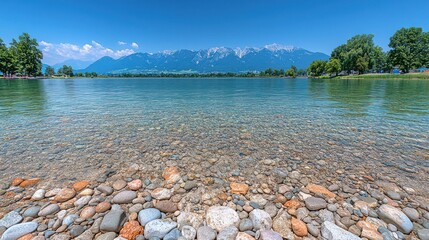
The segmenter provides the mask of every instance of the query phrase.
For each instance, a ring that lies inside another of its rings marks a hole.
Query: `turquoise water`
[[[354,164],[383,166],[406,181],[427,180],[429,149],[429,81],[419,80],[322,80],[312,79],[234,79],[56,79],[34,80],[0,80],[0,160],[4,163],[1,168],[0,179],[28,175],[63,181],[90,175],[95,177],[106,169],[135,161],[144,162],[159,161],[163,159],[194,157],[204,159],[212,157],[227,157],[239,162],[241,158],[252,159],[276,158],[307,162],[322,160],[334,161],[340,165]],[[52,176],[54,171],[61,171],[61,176]]]

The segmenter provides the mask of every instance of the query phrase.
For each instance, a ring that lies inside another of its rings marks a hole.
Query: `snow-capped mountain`
[[[105,73],[139,73],[162,72],[181,72],[185,71],[192,72],[235,72],[260,71],[269,68],[286,69],[293,65],[297,66],[297,68],[307,68],[310,63],[315,60],[326,60],[330,57],[324,53],[313,52],[300,48],[292,46],[286,46],[278,44],[272,44],[259,48],[250,47],[240,48],[216,47],[197,51],[184,49],[175,51],[167,50],[156,53],[137,53],[117,59],[117,60],[107,57],[105,57],[95,62],[82,71]]]

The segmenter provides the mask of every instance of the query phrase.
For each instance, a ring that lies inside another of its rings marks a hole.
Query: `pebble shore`
[[[110,172],[96,180],[81,179],[55,187],[38,178],[15,178],[0,184],[0,240],[86,239],[109,240],[117,239],[180,240],[243,240],[322,239],[343,240],[364,239],[377,240],[416,239],[429,240],[429,202],[425,196],[418,196],[413,188],[400,185],[388,177],[359,174],[349,174],[340,169],[320,177],[320,169],[297,165],[285,166],[275,160],[267,159],[257,162],[253,174],[243,174],[238,171],[224,174],[224,179],[190,171],[193,166],[182,166],[172,161],[165,162],[156,170],[148,171],[143,165],[133,164],[124,171]],[[202,166],[209,168],[217,163],[219,159],[210,159]],[[320,166],[327,164],[319,161]]]

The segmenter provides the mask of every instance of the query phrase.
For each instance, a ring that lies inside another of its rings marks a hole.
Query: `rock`
[[[356,224],[361,230],[361,235],[359,236],[372,240],[383,240],[383,239],[382,235],[377,231],[378,227],[373,224],[369,222],[364,221],[360,221]]]
[[[19,178],[14,178],[11,183],[12,186],[17,186],[25,180],[22,178],[17,177]]]
[[[30,186],[37,184],[40,180],[39,178],[33,178],[31,179],[25,180],[20,183],[19,186],[24,188]]]
[[[324,199],[320,198],[313,197],[309,197],[305,199],[305,204],[308,209],[312,211],[320,210],[321,209],[326,208],[327,204],[327,203]]]
[[[178,168],[174,166],[173,166],[166,168],[163,174],[162,175],[165,180],[168,184],[173,183],[175,183],[180,180],[181,176]]]
[[[3,217],[0,221],[0,226],[5,226],[3,227],[9,228],[14,225],[22,221],[23,218],[22,217],[19,213],[15,211],[11,211]]]
[[[127,186],[127,182],[121,179],[116,180],[115,182],[113,182],[112,186],[114,190],[118,191],[122,189],[126,186]]]
[[[146,224],[144,230],[144,235],[146,239],[148,239],[156,237],[160,239],[162,239],[166,234],[177,226],[177,223],[173,222],[173,221],[165,219],[161,220],[162,219],[158,219],[151,221]]]
[[[102,213],[110,209],[111,208],[111,204],[108,202],[100,202],[96,207],[95,209],[96,213]]]
[[[253,202],[254,202],[263,207],[267,204],[268,201],[260,194],[256,195],[252,195],[250,198],[250,201]]]
[[[307,229],[310,234],[315,237],[318,237],[320,233],[320,231],[318,227],[312,224],[307,224]]]
[[[29,208],[24,211],[23,216],[24,217],[31,217],[35,218],[37,217],[39,212],[41,208],[40,206],[33,206]]]
[[[420,239],[423,240],[429,240],[429,229],[419,229],[418,231],[417,229],[417,234]]]
[[[117,236],[118,235],[114,232],[109,232],[105,233],[97,237],[96,240],[114,240]]]
[[[279,233],[283,238],[288,239],[294,239],[294,235],[291,229],[291,220],[290,222],[291,216],[286,212],[287,211],[283,209],[279,211],[278,215],[274,218],[273,223],[273,230]]]
[[[382,204],[378,210],[378,212],[379,218],[388,223],[394,224],[400,231],[406,234],[410,233],[413,228],[413,225],[409,218],[400,210],[392,206],[386,204]]]
[[[151,194],[152,197],[159,200],[163,200],[170,199],[170,198],[172,194],[172,190],[170,190],[166,188],[157,188],[153,190]]]
[[[59,210],[60,212],[60,208],[58,204],[51,204],[43,208],[39,211],[38,216],[43,217],[57,213]]]
[[[133,199],[135,199],[137,196],[135,191],[122,191],[115,195],[111,202],[119,204],[131,203]]]
[[[161,218],[161,213],[158,209],[152,208],[147,208],[149,209],[144,209],[139,212],[138,215],[138,220],[142,226],[144,226],[149,222]]]
[[[64,202],[71,199],[72,198],[76,195],[76,191],[74,189],[68,188],[64,188],[54,197],[54,201],[60,202]]]
[[[192,226],[197,229],[199,226],[203,225],[204,220],[202,215],[195,213],[190,212],[182,211],[178,217],[177,218],[178,227],[180,230],[183,226],[188,225]]]
[[[295,209],[299,208],[301,204],[300,203],[300,202],[294,199],[291,200],[287,201],[286,201],[283,206],[284,206],[289,209]]]
[[[240,219],[236,211],[228,207],[220,206],[212,206],[207,210],[206,217],[207,224],[219,232],[223,229],[230,226],[234,226],[237,227],[239,223]]]
[[[80,225],[75,225],[71,227],[70,230],[70,234],[72,237],[73,238],[74,238],[80,235],[84,232],[84,227]]]
[[[142,186],[142,181],[140,179],[136,179],[132,181],[127,184],[129,189],[132,190],[136,191],[140,189]]]
[[[202,226],[198,228],[197,233],[197,240],[215,240],[217,234],[215,230],[208,226]]]
[[[400,194],[394,191],[390,190],[386,192],[387,196],[394,200],[400,200],[401,198]]]
[[[295,218],[292,218],[291,220],[291,224],[293,232],[298,236],[301,237],[307,236],[308,234],[308,232],[306,224],[302,221]]]
[[[328,198],[335,198],[336,196],[337,195],[333,193],[324,187],[319,185],[313,184],[308,184],[306,187],[309,191],[314,193],[323,195]]]
[[[136,236],[140,235],[144,233],[144,228],[140,225],[138,221],[130,221],[129,223],[128,221],[120,231],[120,236],[126,239],[132,240],[136,238]]]
[[[266,212],[262,210],[258,209],[255,209],[251,212],[250,212],[249,216],[252,221],[254,229],[257,230],[267,229],[271,229],[272,225],[272,220],[269,214]]]
[[[196,231],[192,226],[186,225],[187,226],[183,226],[182,229],[181,233],[183,237],[184,237],[188,240],[194,240],[196,236],[197,232]]]
[[[103,185],[99,185],[97,188],[97,190],[98,190],[103,193],[107,195],[111,195],[113,192],[113,188],[107,185],[101,184]],[[126,186],[126,183],[125,184]]]
[[[187,181],[184,186],[184,189],[188,191],[196,187],[197,187],[197,183],[194,181]]]
[[[82,190],[88,186],[89,184],[89,182],[87,181],[80,181],[75,183],[74,182],[73,186],[72,186],[75,191],[78,192]]]
[[[119,232],[126,219],[126,216],[123,210],[112,210],[106,214],[103,219],[100,226],[100,230],[110,232]]]
[[[256,239],[252,236],[248,234],[243,232],[239,232],[237,235],[235,240],[254,240]]]
[[[36,222],[28,222],[24,223],[21,223],[10,227],[5,231],[1,237],[1,240],[15,240],[29,233],[31,233],[37,229],[38,225]]]
[[[84,196],[78,199],[78,200],[74,202],[74,206],[79,207],[81,207],[87,205],[92,198],[91,196]]]
[[[43,189],[39,189],[32,195],[31,199],[34,200],[40,200],[44,199],[46,191]]]
[[[247,218],[243,219],[242,219],[239,224],[239,230],[243,232],[246,231],[251,230],[253,229],[253,225],[252,220],[251,220]]]
[[[282,240],[282,238],[280,234],[274,231],[270,230],[261,230],[260,233],[260,240]],[[293,237],[292,239],[294,239]]]
[[[170,200],[164,200],[157,202],[155,205],[156,208],[165,213],[173,213],[178,210],[177,205],[178,204],[174,203]]]
[[[49,198],[54,196],[58,194],[61,190],[61,188],[55,188],[51,190],[50,190],[45,193],[45,198]]]
[[[216,240],[235,240],[238,233],[238,229],[234,226],[229,226],[227,227],[222,229],[217,236]]]
[[[94,190],[93,190],[89,188],[83,190],[77,195],[80,196],[92,196],[94,194]]]
[[[326,209],[324,209],[319,211],[319,217],[323,222],[326,221],[334,222],[334,214],[330,211]]]
[[[67,216],[63,219],[62,224],[63,225],[69,226],[70,225],[79,217],[77,214],[71,214]]]
[[[231,193],[235,194],[239,194],[246,195],[249,189],[249,186],[247,184],[239,183],[232,182],[231,184],[230,182]]]
[[[178,240],[181,236],[182,235],[180,231],[176,228],[175,228],[169,232],[164,236],[163,240]],[[182,238],[183,240],[183,237]]]
[[[94,235],[90,229],[89,229],[85,231],[77,237],[73,239],[78,240],[84,240],[93,239],[94,237]]]
[[[418,221],[419,217],[420,219],[420,215],[419,213],[416,209],[407,207],[405,208],[403,208],[402,211],[405,215],[409,217],[410,220],[414,221]]]
[[[324,222],[323,223],[321,229],[321,234],[325,239],[332,240],[360,240],[360,238],[352,233],[343,229],[339,227],[333,223],[328,221]]]
[[[86,219],[90,218],[94,216],[96,212],[94,207],[93,207],[87,206],[89,207],[86,207],[82,210],[80,214],[80,218],[85,219]]]

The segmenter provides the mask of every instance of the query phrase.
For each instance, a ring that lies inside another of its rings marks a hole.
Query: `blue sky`
[[[0,36],[6,43],[23,32],[28,32],[39,41],[45,57],[44,62],[52,64],[69,58],[93,61],[104,55],[118,57],[135,52],[155,52],[164,50],[189,49],[200,49],[218,46],[233,47],[258,47],[273,43],[298,46],[309,50],[330,53],[332,49],[356,34],[371,33],[375,35],[375,43],[386,49],[391,35],[398,29],[402,27],[418,26],[429,32],[429,0],[406,1],[402,0],[282,0],[220,0],[216,1],[200,0],[155,0],[151,1],[135,0],[2,0],[0,5],[2,9],[0,16]]]

